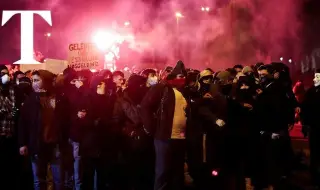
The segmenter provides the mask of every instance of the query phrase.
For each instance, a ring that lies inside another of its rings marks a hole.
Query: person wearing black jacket
[[[260,77],[260,81],[261,89],[258,93],[255,110],[258,118],[259,123],[261,138],[260,136],[261,162],[261,174],[260,179],[264,181],[261,185],[273,187],[285,176],[286,176],[291,162],[290,153],[291,148],[288,127],[294,117],[294,112],[290,111],[288,108],[290,101],[287,96],[287,91],[282,84],[275,80],[273,75],[275,71],[272,65],[263,65],[258,70]]]
[[[129,77],[128,82],[128,87],[124,92],[123,97],[118,99],[116,103],[113,115],[114,122],[119,129],[121,130],[124,142],[124,157],[128,167],[125,173],[128,174],[129,181],[128,185],[130,189],[139,190],[149,190],[153,188],[154,170],[154,153],[152,137],[148,136],[144,131],[141,117],[140,106],[142,100],[148,89],[146,85],[146,78],[135,74],[134,74]]]
[[[115,145],[116,141],[116,130],[112,124],[112,114],[116,97],[116,94],[108,94],[106,83],[102,76],[94,76],[90,85],[91,92],[90,93],[90,107],[86,113],[87,114],[79,113],[78,115],[79,119],[86,124],[80,129],[83,135],[80,141],[80,150],[83,166],[83,190],[93,190],[95,171],[97,176],[97,189],[99,190],[114,189],[112,170],[117,157],[117,150]]]
[[[90,107],[89,88],[90,79],[92,74],[89,70],[85,70],[77,72],[73,71],[69,68],[69,74],[66,75],[65,82],[64,90],[68,98],[70,105],[70,122],[69,141],[72,147],[73,159],[72,158],[73,172],[74,184],[75,190],[81,190],[82,182],[82,171],[81,156],[79,152],[79,144],[84,135],[85,135],[81,129],[84,126],[88,125],[86,120],[82,120],[82,116],[86,115]]]
[[[320,121],[319,117],[320,113],[319,106],[320,108],[320,69],[317,69],[315,73],[313,81],[314,81],[314,85],[306,92],[305,98],[302,105],[301,114],[302,123],[309,128],[309,135],[310,157],[310,166],[312,179],[313,181],[313,185],[319,188],[320,186],[320,145],[320,137],[319,139],[320,133]]]
[[[232,90],[232,79],[231,74],[227,71],[221,71],[217,77],[217,80],[215,84],[211,84],[208,90],[197,103],[195,112],[198,114],[198,119],[200,124],[198,128],[201,134],[194,134],[198,137],[192,136],[192,138],[198,138],[195,141],[197,148],[193,150],[192,155],[188,154],[189,165],[191,170],[190,173],[194,180],[196,186],[200,189],[210,189],[214,188],[223,189],[244,189],[244,178],[242,165],[243,145],[240,133],[243,130],[242,125],[242,116],[243,108],[229,96]]]
[[[17,113],[15,118],[17,126],[16,128],[18,129],[18,121],[20,117],[20,112],[21,108],[24,103],[24,102],[33,90],[31,84],[31,80],[27,77],[23,77],[18,80],[18,85],[15,86],[16,98],[16,103]],[[30,159],[24,156],[20,156],[19,160],[19,164],[21,164],[19,169],[20,173],[19,180],[19,187],[27,190],[29,189],[33,189],[32,174],[32,169]],[[16,134],[18,134],[18,131],[16,131]]]
[[[156,159],[156,173],[154,189],[157,190],[167,190],[171,189],[180,190],[184,188],[184,172],[185,152],[186,140],[185,142],[187,115],[186,117],[188,103],[185,98],[181,92],[182,92],[185,86],[185,77],[188,76],[182,61],[178,61],[176,66],[171,73],[167,76],[166,81],[163,81],[151,88],[146,95],[141,104],[142,121],[146,132],[153,136],[154,140]]]
[[[22,107],[19,123],[18,139],[20,148],[20,154],[26,156],[30,156],[32,160],[32,166],[34,177],[34,190],[45,190],[47,187],[46,179],[47,175],[48,164],[50,164],[54,181],[54,189],[58,190],[63,189],[64,184],[63,181],[63,176],[61,159],[63,156],[64,152],[63,148],[68,144],[69,123],[68,121],[69,117],[68,102],[66,96],[55,94],[53,87],[53,80],[54,76],[51,72],[44,70],[40,70],[32,73],[32,86],[34,90],[26,100]]]

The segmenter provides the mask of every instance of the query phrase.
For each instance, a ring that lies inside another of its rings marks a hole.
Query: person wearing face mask
[[[32,161],[32,166],[35,190],[47,189],[47,176],[48,164],[50,164],[52,170],[54,190],[63,189],[64,173],[62,170],[63,166],[61,161],[64,156],[64,152],[63,150],[68,144],[69,124],[69,110],[68,101],[66,97],[55,93],[53,82],[54,76],[51,72],[44,70],[39,70],[32,73],[32,85],[34,92],[31,93],[25,101],[22,107],[19,122],[18,139],[20,148],[19,151],[21,155],[30,157]]]
[[[200,94],[200,96],[202,96],[203,97],[209,90],[211,83],[213,83],[213,73],[209,70],[203,70],[203,71],[199,73],[198,78],[198,90]]]
[[[113,117],[114,122],[121,131],[123,146],[122,152],[125,162],[127,165],[126,169],[123,173],[129,174],[126,178],[128,182],[129,189],[135,189],[148,190],[153,188],[154,159],[152,138],[145,133],[142,124],[140,105],[143,98],[148,89],[145,85],[147,81],[145,77],[134,74],[128,78],[128,86],[124,93],[123,97],[118,99],[115,106]]]
[[[17,130],[16,126],[17,120],[16,116],[17,111],[16,102],[17,93],[14,87],[10,82],[9,72],[6,66],[0,64],[0,74],[1,78],[0,85],[0,105],[1,103],[0,112],[0,118],[1,122],[0,133],[0,154],[2,155],[0,158],[0,164],[1,172],[0,170],[1,180],[3,183],[0,184],[0,189],[5,189],[9,187],[15,188],[17,183],[15,180],[18,179],[14,176],[18,173],[16,166],[18,161],[18,154],[16,154],[17,144],[16,140],[17,134]]]
[[[81,156],[79,152],[80,146],[80,142],[84,135],[83,131],[81,129],[88,125],[89,120],[88,122],[87,113],[90,106],[90,98],[89,100],[90,89],[89,84],[92,73],[88,70],[79,71],[74,74],[71,70],[68,75],[66,74],[65,84],[68,80],[70,84],[66,84],[66,88],[67,95],[70,105],[70,130],[69,141],[72,146],[73,150],[73,157],[74,185],[76,190],[80,190],[82,186],[82,179]]]
[[[172,189],[179,190],[184,189],[184,170],[186,138],[186,130],[188,107],[187,109],[188,104],[186,99],[183,94],[183,92],[185,85],[185,78],[187,74],[183,61],[178,61],[176,66],[168,76],[165,81],[160,82],[148,91],[141,104],[142,121],[144,126],[145,131],[154,137],[154,141],[156,157],[156,173],[154,189],[156,190],[165,189]],[[154,124],[158,122],[158,126]]]
[[[320,112],[319,108],[320,106],[320,69],[317,69],[314,75],[313,83],[314,83],[312,87],[308,89],[305,95],[305,98],[302,104],[301,113],[301,119],[304,126],[308,128],[309,133],[308,134],[309,138],[310,156],[310,165],[312,180],[313,185],[318,188],[320,187],[320,145],[320,128],[319,130],[320,122],[319,118]]]
[[[254,83],[258,84],[259,83],[259,79],[255,77],[254,69],[250,66],[245,66],[242,71],[242,72],[244,75],[249,77],[251,81],[252,80]]]
[[[260,176],[261,185],[271,188],[288,174],[290,167],[292,158],[289,132],[288,131],[292,116],[294,119],[294,112],[291,112],[288,108],[288,101],[287,92],[280,83],[276,82],[273,76],[275,71],[272,65],[264,65],[259,67],[258,71],[260,80],[260,84],[262,89],[258,92],[255,109],[256,113],[257,122],[259,122],[260,138],[260,147],[261,153],[260,157],[262,165]],[[268,166],[270,167],[263,167]]]
[[[217,78],[216,83],[219,87],[219,91],[225,96],[228,98],[234,98],[234,93],[236,85],[236,83],[233,83],[234,78],[230,72],[228,71],[222,71],[218,73],[216,77]]]
[[[15,86],[16,96],[16,101],[17,113],[16,115],[17,121],[20,116],[21,107],[22,107],[24,102],[27,98],[32,92],[33,91],[31,81],[28,77],[23,77],[19,79],[19,83]],[[24,188],[25,189],[33,189],[32,176],[32,171],[30,161],[29,159],[24,157],[20,157],[20,168],[19,183],[20,189]]]
[[[250,75],[248,76],[243,76],[239,78],[236,90],[236,101],[240,103],[240,105],[244,108],[242,114],[242,118],[241,122],[243,126],[242,134],[243,134],[244,159],[245,173],[247,185],[255,185],[255,176],[257,172],[256,168],[257,168],[256,156],[259,149],[257,145],[259,142],[259,131],[256,125],[255,114],[255,110],[256,98],[257,94],[256,90],[258,86],[255,81]]]
[[[242,144],[243,140],[241,135],[239,135],[243,129],[242,124],[242,108],[230,95],[232,90],[233,80],[230,73],[227,71],[222,71],[217,74],[216,83],[210,85],[208,92],[204,95],[202,99],[198,101],[197,106],[192,113],[198,113],[198,124],[191,135],[188,135],[189,139],[193,138],[193,142],[189,143],[188,162],[191,176],[193,177],[197,189],[211,189],[215,187],[218,187],[222,189],[242,189],[245,187],[244,180],[244,175],[242,166],[243,158],[239,155],[243,155],[243,148]],[[218,178],[211,173],[214,171],[218,171],[220,177]],[[235,183],[223,183],[230,180],[235,181]]]
[[[16,71],[13,75],[13,80],[16,84],[17,86],[19,83],[19,79],[26,76],[25,75],[24,73],[20,71]]]
[[[82,189],[87,190],[94,189],[95,174],[96,172],[96,183],[97,189],[106,189],[106,185],[112,189],[114,188],[113,173],[112,169],[113,169],[117,157],[116,134],[117,130],[112,123],[112,114],[116,97],[116,93],[111,96],[107,93],[107,84],[105,79],[101,76],[94,76],[90,83],[90,107],[87,111],[83,119],[87,120],[89,125],[84,126],[80,129],[84,135],[80,141],[80,150],[83,168],[83,180]]]
[[[140,74],[144,77],[147,78],[146,85],[149,88],[155,85],[159,82],[159,79],[158,79],[156,71],[152,69],[146,69]]]

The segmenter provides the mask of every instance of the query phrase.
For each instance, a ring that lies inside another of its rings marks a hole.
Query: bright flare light
[[[205,11],[205,8],[203,7],[200,9],[203,11]]]
[[[93,42],[97,45],[99,49],[104,50],[104,51],[112,47],[112,46],[117,43],[121,43],[125,40],[119,35],[108,32],[98,31],[93,37]]]
[[[113,61],[115,56],[114,55],[112,52],[109,52],[109,53],[105,55],[105,60],[111,62],[109,61]]]
[[[175,15],[177,18],[182,18],[183,16],[180,12],[176,12]]]
[[[209,7],[206,7],[206,8],[207,13],[210,9]]]
[[[287,60],[289,61],[290,64],[292,61],[292,59]]]
[[[51,33],[46,33],[45,36],[47,37],[51,37]]]
[[[283,57],[280,57],[280,61],[283,61]]]

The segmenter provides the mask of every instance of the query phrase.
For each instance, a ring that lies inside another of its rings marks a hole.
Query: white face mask
[[[3,84],[7,84],[10,80],[10,78],[8,74],[6,74],[1,77],[2,83]]]
[[[315,87],[320,86],[320,73],[315,73],[315,78],[313,79],[314,83],[314,85]]]
[[[154,77],[149,77],[147,81],[147,83],[151,86],[156,85],[158,83],[158,79],[155,75]]]
[[[78,88],[79,89],[82,85],[83,87],[83,82],[81,81],[76,81],[75,84],[76,88]]]

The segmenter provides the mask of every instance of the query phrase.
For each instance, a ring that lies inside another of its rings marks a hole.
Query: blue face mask
[[[2,76],[1,79],[2,84],[7,84],[10,80],[10,78],[8,74],[6,74]]]
[[[147,81],[147,83],[151,86],[153,86],[157,84],[158,83],[158,79],[155,75],[155,77],[149,77]]]

